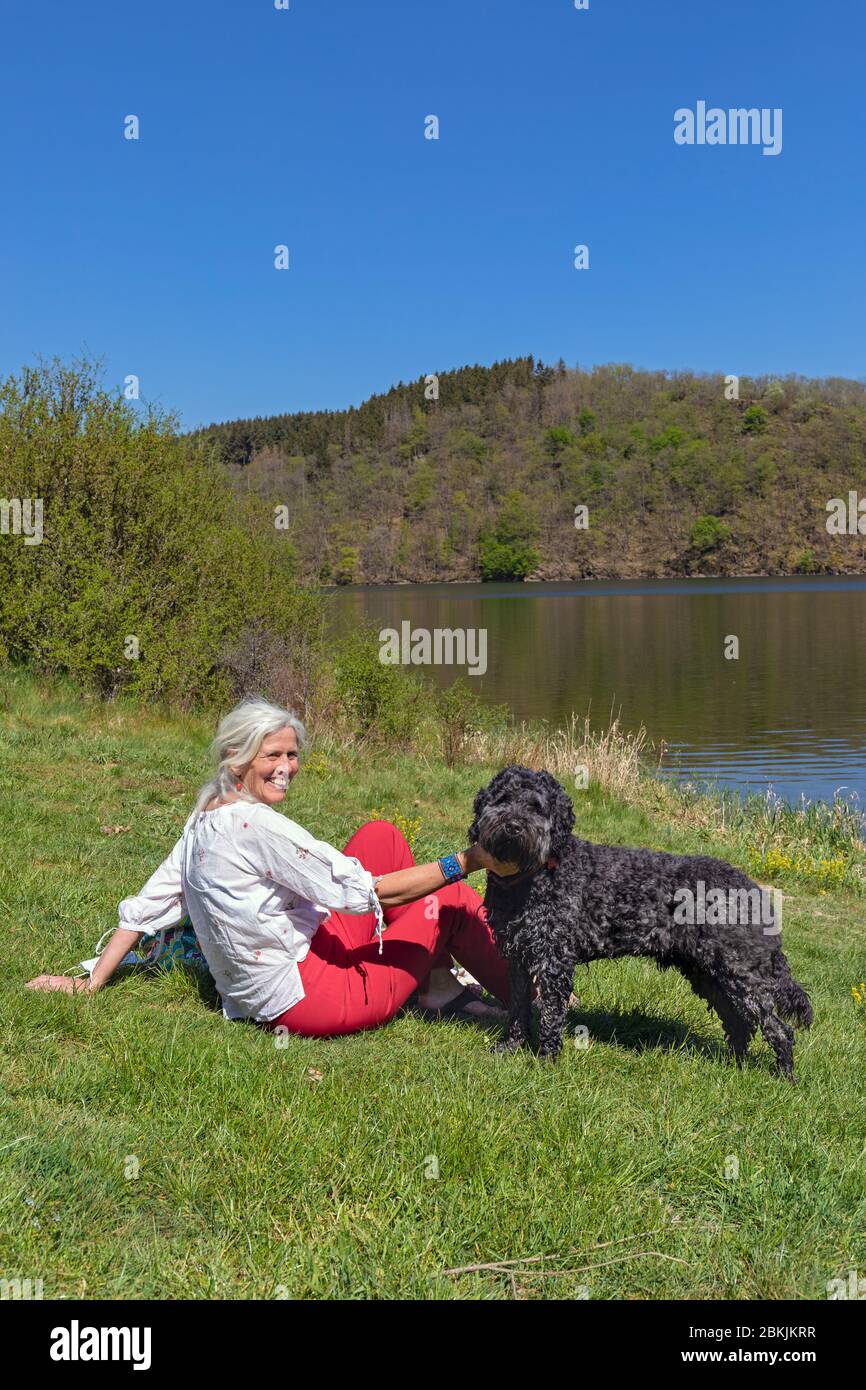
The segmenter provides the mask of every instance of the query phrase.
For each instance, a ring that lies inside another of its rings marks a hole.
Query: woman
[[[390,1020],[417,990],[419,1007],[433,1016],[497,1017],[497,1013],[457,982],[449,968],[452,955],[498,999],[508,1004],[508,968],[496,949],[480,897],[463,879],[477,868],[512,873],[515,865],[497,863],[475,846],[429,864],[415,865],[406,838],[387,821],[364,824],[341,853],[275,811],[299,769],[299,754],[305,740],[304,727],[292,712],[254,698],[243,701],[221,721],[212,747],[219,767],[215,779],[205,785],[178,842],[138,895],[120,902],[118,927],[87,980],[42,975],[28,984],[35,989],[95,992],[107,982],[123,957],[143,939],[177,924],[188,914],[222,999],[223,1015],[306,1036],[332,1036],[378,1026]]]

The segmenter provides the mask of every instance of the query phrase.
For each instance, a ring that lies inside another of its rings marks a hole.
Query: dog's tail
[[[786,969],[776,992],[776,1002],[780,1014],[795,1026],[809,1028],[813,1021],[813,1010],[811,1002],[803,986],[791,976],[790,970]]]

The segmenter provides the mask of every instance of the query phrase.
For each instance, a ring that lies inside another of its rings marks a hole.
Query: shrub
[[[677,426],[668,426],[660,434],[649,441],[650,451],[655,454],[669,448],[677,451],[687,440],[686,431]]]
[[[702,553],[706,553],[729,539],[731,532],[730,527],[716,516],[705,515],[698,518],[692,527],[690,535],[690,543],[693,548]]]
[[[382,738],[391,742],[404,743],[409,740],[418,722],[420,697],[422,689],[419,681],[399,666],[383,663],[380,659],[380,646],[378,638],[372,630],[361,629],[344,638],[337,646],[334,658],[334,679],[340,712],[350,725],[353,734],[361,738]]]
[[[508,712],[505,706],[483,704],[474,689],[458,678],[447,688],[438,692],[434,704],[434,713],[439,729],[443,757],[448,767],[453,768],[461,761],[473,736],[483,734],[491,737],[502,736],[508,724]]]
[[[515,490],[508,494],[494,524],[482,530],[479,540],[479,562],[482,580],[486,582],[524,580],[538,565],[541,556],[531,543],[537,532],[537,521],[527,510],[524,498]]]
[[[448,767],[453,768],[459,760],[469,737],[479,726],[478,710],[480,703],[476,694],[461,680],[457,680],[450,686],[437,694],[435,705],[435,713],[439,727],[443,757]]]
[[[555,426],[547,429],[543,436],[543,444],[545,451],[550,457],[555,458],[565,449],[577,443],[577,437],[573,431],[563,426]]]
[[[515,580],[523,581],[537,566],[540,558],[538,551],[523,543],[502,543],[491,537],[485,537],[480,540],[479,553],[481,577],[484,582],[507,582]]]
[[[353,546],[345,545],[340,547],[334,570],[334,581],[337,585],[344,586],[356,583],[358,577],[360,562],[359,550]]]
[[[795,573],[808,574],[818,573],[819,565],[814,550],[810,547],[806,547],[799,555],[795,561],[794,566]]]
[[[463,429],[458,432],[455,442],[457,452],[480,463],[485,459],[488,446],[486,441],[475,433],[467,429]]]
[[[67,366],[57,361],[25,369],[0,385],[0,456],[4,461],[4,490],[15,496],[42,499],[44,539],[31,547],[15,536],[0,539],[0,643],[12,660],[29,662],[47,672],[64,672],[108,698],[126,691],[146,699],[171,699],[183,704],[226,701],[233,685],[223,659],[226,649],[258,625],[276,641],[318,640],[318,600],[300,596],[293,582],[295,554],[284,533],[275,533],[269,508],[255,497],[235,499],[226,476],[205,451],[178,439],[172,418],[152,411],[140,420],[130,402],[111,396],[100,386],[98,366],[86,361]]]
[[[743,417],[742,430],[746,433],[761,433],[765,431],[768,425],[769,417],[767,410],[758,405],[752,405],[745,410]]]
[[[296,609],[312,604],[311,613],[297,613],[298,618],[289,636],[279,635],[258,620],[248,625],[240,637],[226,644],[220,664],[226,675],[231,699],[237,700],[250,693],[257,693],[279,705],[296,711],[307,720],[313,711],[322,671],[321,608],[315,597],[308,593],[295,596]]]

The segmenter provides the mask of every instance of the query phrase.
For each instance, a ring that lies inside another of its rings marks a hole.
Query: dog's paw
[[[511,1054],[520,1050],[523,1046],[523,1041],[505,1038],[495,1044],[492,1049],[493,1053],[499,1055]]]

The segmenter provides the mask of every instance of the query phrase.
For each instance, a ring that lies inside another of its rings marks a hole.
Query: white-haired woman
[[[119,925],[87,980],[45,975],[29,982],[31,988],[98,991],[127,953],[144,938],[176,925],[188,914],[222,999],[223,1015],[309,1036],[334,1036],[377,1026],[390,1020],[417,990],[419,1007],[433,1016],[493,1016],[494,1011],[458,983],[449,969],[452,955],[503,1004],[509,999],[508,970],[495,946],[480,897],[463,879],[477,868],[513,873],[515,866],[499,864],[475,846],[425,865],[415,865],[407,842],[397,828],[384,820],[367,823],[353,835],[342,853],[276,811],[297,771],[306,733],[296,714],[258,699],[245,699],[220,722],[213,748],[218,764],[217,776],[202,788],[195,808],[171,853],[138,894],[119,903]]]

